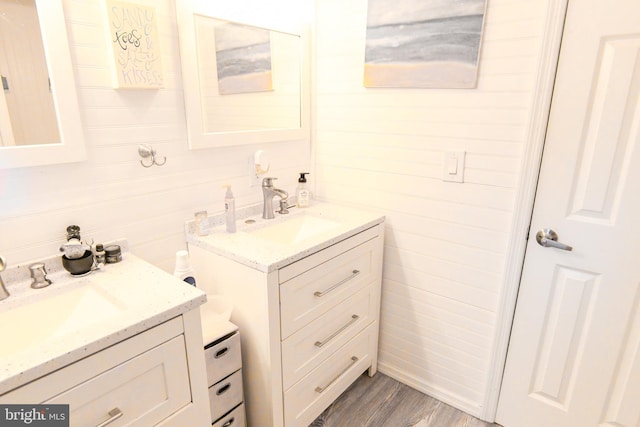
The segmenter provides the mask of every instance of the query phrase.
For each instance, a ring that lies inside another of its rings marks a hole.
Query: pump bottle
[[[297,204],[298,207],[303,208],[310,206],[310,193],[307,187],[307,183],[306,176],[310,173],[306,173],[302,172],[304,173],[300,173],[300,177],[298,180],[298,184],[296,192]]]
[[[226,231],[230,233],[236,233],[236,223],[235,200],[230,185],[226,185],[225,204],[225,213]]]

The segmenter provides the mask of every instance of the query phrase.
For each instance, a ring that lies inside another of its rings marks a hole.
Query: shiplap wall
[[[125,238],[129,240],[132,252],[168,271],[173,271],[175,251],[186,248],[182,225],[195,211],[206,209],[211,213],[223,211],[224,183],[232,184],[238,207],[259,202],[263,199],[260,187],[249,187],[248,160],[258,148],[265,150],[271,160],[271,174],[279,178],[277,185],[293,193],[297,184],[297,172],[310,168],[310,144],[308,140],[190,151],[188,147],[181,76],[177,25],[173,0],[135,0],[139,3],[155,7],[161,46],[165,88],[157,90],[113,90],[109,60],[113,59],[107,34],[104,0],[63,0],[79,97],[88,158],[86,162],[0,171],[0,252],[12,265],[57,254],[68,224],[79,224],[83,237],[97,242]],[[140,165],[137,150],[140,143],[152,144],[160,157],[167,156],[167,165],[145,169]],[[258,0],[232,1],[239,12],[258,13],[268,7]],[[287,1],[270,2],[270,10]]]
[[[367,89],[362,85],[367,0],[321,0],[316,3],[315,140],[314,144],[316,193],[322,199],[378,210],[387,216],[380,346],[380,370],[412,386],[479,417],[483,415],[483,405],[490,387],[489,373],[496,330],[496,317],[506,269],[507,247],[514,231],[512,224],[537,75],[547,1],[488,0],[477,89],[469,90]],[[464,184],[442,182],[442,158],[444,150],[463,150],[467,152]]]
[[[487,386],[487,374],[508,243],[512,235],[511,223],[531,105],[546,1],[489,0],[477,90],[425,90],[363,89],[362,76],[367,0],[320,0],[316,1],[315,124],[314,140],[315,166],[311,180],[318,198],[375,209],[387,215],[380,370],[473,414],[480,413]],[[175,251],[185,247],[181,224],[197,210],[222,211],[223,203],[222,183],[232,183],[239,207],[262,200],[260,189],[248,187],[247,160],[257,148],[266,150],[272,162],[271,170],[281,186],[293,192],[298,171],[310,168],[308,140],[193,151],[187,149],[177,30],[172,0],[136,0],[157,7],[166,88],[158,90],[112,90],[102,0],[64,0],[88,155],[86,162],[0,171],[0,252],[13,264],[53,255],[63,240],[65,227],[73,222],[81,226],[85,237],[101,241],[127,237],[134,253],[170,272]],[[468,151],[464,184],[441,183],[441,153],[447,149]],[[139,164],[137,145],[148,142],[169,159],[165,166],[146,169]]]

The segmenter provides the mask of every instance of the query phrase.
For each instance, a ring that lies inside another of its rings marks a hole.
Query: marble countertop
[[[59,256],[44,260],[48,271],[48,276],[53,282],[50,286],[40,289],[31,289],[27,264],[10,269],[2,274],[11,296],[0,302],[0,319],[11,319],[12,314],[29,307],[38,307],[40,303],[50,301],[49,306],[73,293],[80,295],[80,303],[67,313],[61,314],[53,308],[49,315],[35,311],[36,315],[22,321],[29,322],[40,322],[30,329],[36,333],[21,334],[21,321],[14,324],[3,324],[3,339],[18,340],[20,344],[11,344],[0,350],[0,395],[25,383],[31,381],[200,306],[206,302],[206,294],[145,261],[128,252],[123,252],[123,261],[108,265],[83,277],[73,277],[62,268]],[[108,306],[110,310],[101,310],[100,305]],[[6,350],[13,345],[16,351]]]
[[[186,239],[188,243],[229,258],[262,272],[272,272],[327,247],[383,222],[384,216],[376,213],[333,204],[315,202],[312,206],[305,208],[291,208],[289,214],[283,215],[276,213],[276,218],[267,220],[262,219],[261,205],[238,210],[236,233],[228,233],[224,224],[224,215],[211,216],[210,221],[213,225],[208,235],[200,236],[195,231],[194,221],[188,221],[185,225]],[[323,231],[295,242],[279,242],[262,238],[252,233],[289,220],[301,215],[307,215],[331,221],[336,224]]]

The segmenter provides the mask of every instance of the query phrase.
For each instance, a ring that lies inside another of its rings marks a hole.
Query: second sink
[[[285,219],[276,223],[267,225],[247,232],[253,236],[268,240],[274,242],[284,244],[295,244],[333,229],[341,225],[337,222],[316,216],[307,214],[299,214]]]

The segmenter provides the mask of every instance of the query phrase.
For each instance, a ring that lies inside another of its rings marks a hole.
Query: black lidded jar
[[[116,263],[122,261],[122,254],[121,249],[119,245],[109,245],[104,248],[105,252],[106,263],[109,264]]]

